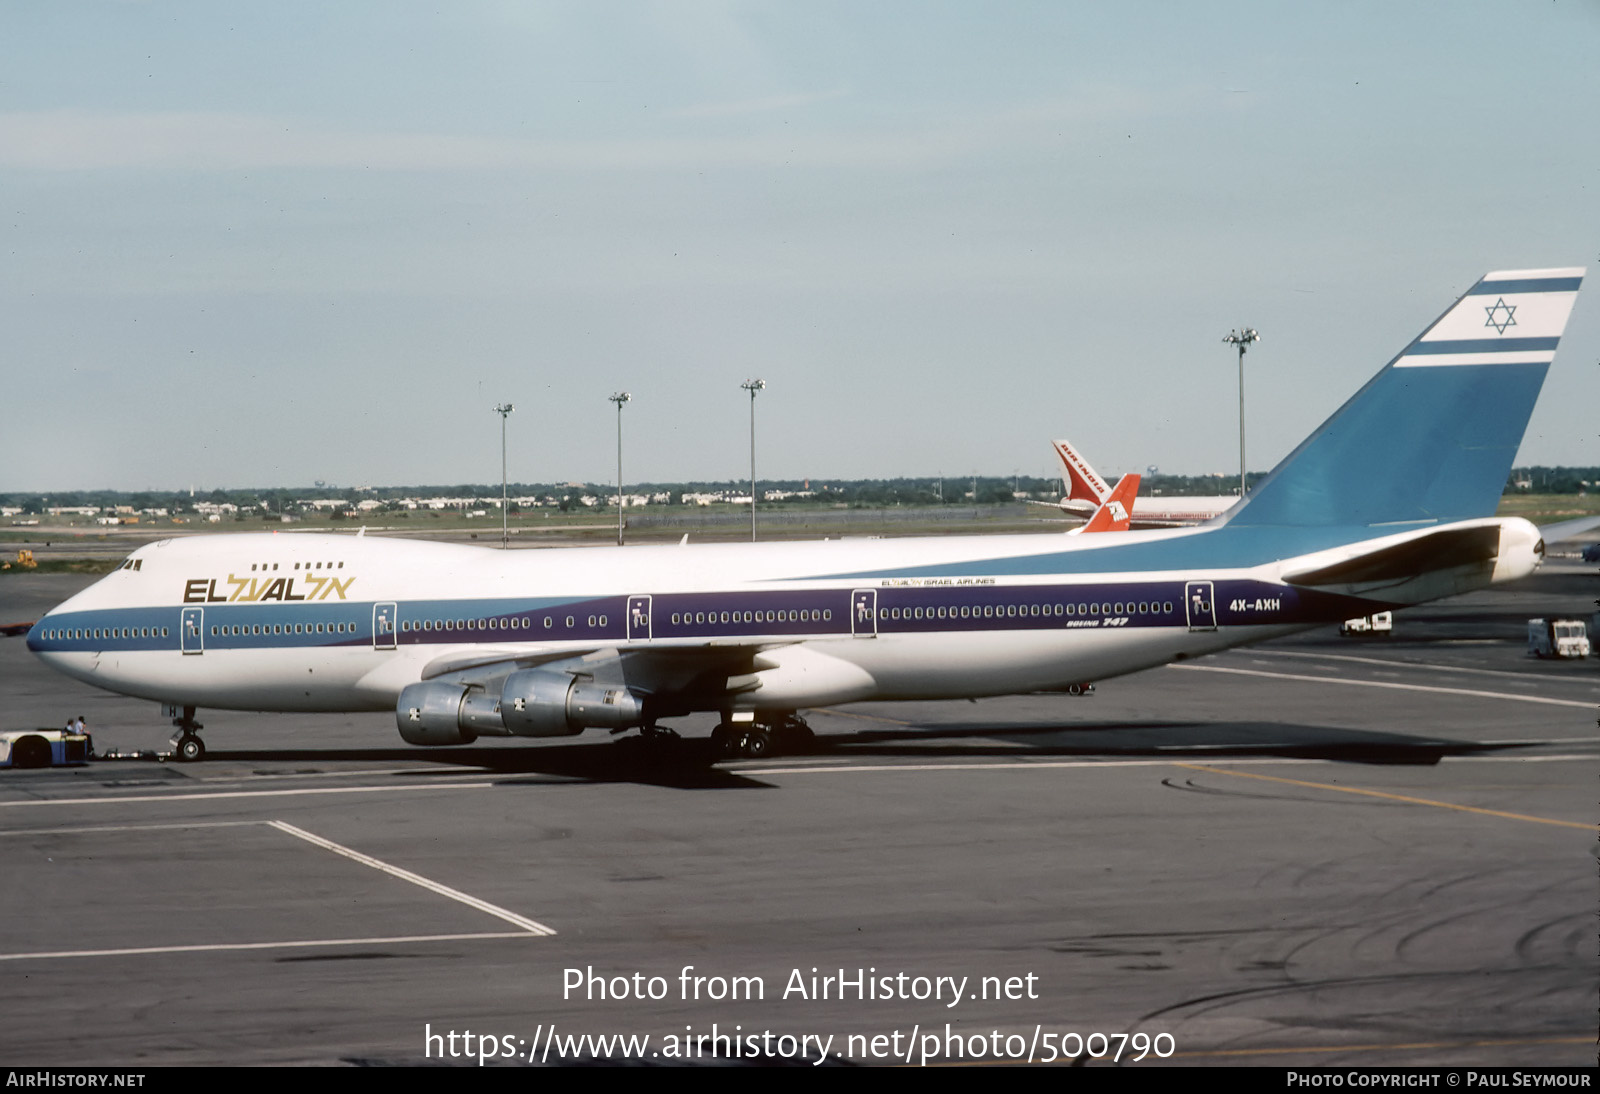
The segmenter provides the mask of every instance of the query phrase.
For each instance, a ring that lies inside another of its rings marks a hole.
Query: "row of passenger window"
[[[293,564],[293,569],[297,571],[302,569],[307,570],[328,568],[326,569],[344,568],[344,561],[330,562],[307,562],[303,563],[297,562]],[[251,571],[275,571],[279,569],[279,564],[275,562],[271,563],[251,563]]]
[[[1011,604],[1005,605],[916,607],[912,608],[887,607],[878,610],[877,618],[881,620],[897,620],[1003,618],[1057,616],[1117,616],[1173,612],[1173,602],[1097,602],[1073,604]]]
[[[533,621],[528,617],[505,618],[404,621],[400,625],[403,632],[463,631],[484,630],[512,630],[530,628]],[[607,615],[588,615],[587,624],[590,628],[607,626],[608,620]],[[543,628],[547,630],[555,628],[556,618],[546,615],[543,619]],[[578,617],[569,615],[564,618],[564,627],[571,628],[577,626]]]
[[[289,624],[225,625],[221,626],[213,625],[210,629],[211,636],[245,636],[319,634],[351,634],[356,632],[356,623],[316,623],[314,624]]]
[[[717,612],[673,613],[670,619],[674,625],[700,625],[711,623],[810,622],[832,621],[831,609],[789,609],[781,610]]]
[[[135,638],[168,637],[168,627],[121,627],[119,628],[96,628],[52,629],[44,632],[44,639],[51,640],[128,639]]]

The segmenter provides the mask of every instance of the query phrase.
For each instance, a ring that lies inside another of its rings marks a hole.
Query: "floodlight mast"
[[[755,402],[757,393],[766,387],[764,379],[752,379],[741,384],[741,388],[749,392],[750,398],[750,453],[751,505],[751,536],[752,542],[756,541],[756,484],[755,461],[756,444],[755,439]]]
[[[631,400],[631,394],[625,391],[611,394],[608,399],[617,405],[617,500],[618,512],[617,545],[624,545],[624,527],[622,481],[622,406]]]
[[[1223,342],[1234,345],[1237,349],[1238,357],[1239,413],[1240,457],[1240,499],[1244,498],[1246,490],[1244,388],[1243,358],[1250,343],[1261,341],[1261,336],[1254,328],[1242,328],[1224,337]]]
[[[514,411],[514,406],[509,403],[494,406],[494,411],[502,416],[502,521],[503,525],[502,538],[502,550],[508,549],[508,499],[507,476],[506,439],[506,421],[510,413]]]

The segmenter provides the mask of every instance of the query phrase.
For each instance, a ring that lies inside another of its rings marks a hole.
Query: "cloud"
[[[57,172],[115,170],[233,171],[255,169],[310,169],[439,172],[529,170],[577,172],[754,168],[917,170],[947,166],[1009,148],[1037,148],[1045,130],[1070,141],[1074,129],[1110,117],[1147,116],[1173,107],[1116,91],[1097,90],[1075,100],[1029,104],[990,114],[947,115],[931,111],[902,118],[893,129],[865,128],[793,132],[785,125],[739,134],[691,135],[665,124],[649,133],[590,139],[347,130],[289,116],[210,112],[124,112],[70,109],[0,112],[0,168]],[[753,117],[803,108],[848,94],[836,91],[718,102],[679,109],[669,115],[672,121],[729,117]]]
[[[224,171],[273,168],[405,171],[460,171],[486,169],[525,169],[581,171],[715,168],[719,167],[922,168],[961,158],[971,151],[975,133],[937,130],[920,133],[796,134],[682,138],[655,136],[592,140],[489,137],[431,133],[379,133],[335,130],[295,119],[243,114],[186,112],[130,113],[53,110],[0,113],[0,167],[45,171],[142,170]]]
[[[821,103],[842,99],[849,93],[841,88],[833,91],[787,95],[709,103],[665,111],[663,115],[670,118],[693,119],[732,117],[780,111],[799,110]]]

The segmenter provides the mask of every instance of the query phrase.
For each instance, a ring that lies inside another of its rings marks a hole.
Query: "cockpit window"
[[[142,568],[142,559],[129,557],[119,568],[121,569],[138,571]]]

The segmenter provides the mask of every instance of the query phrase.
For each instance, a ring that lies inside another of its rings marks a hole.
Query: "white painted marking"
[[[552,936],[557,934],[552,928],[414,873],[391,865],[284,822],[275,820],[267,822],[270,826],[295,837],[444,896],[509,922],[535,935]]]
[[[470,789],[488,789],[494,787],[492,782],[404,786],[351,787],[345,788],[308,788],[262,791],[184,793],[51,799],[0,802],[0,808],[47,805],[73,805],[134,803],[314,795],[371,793],[399,793]]]
[[[860,764],[831,766],[824,763],[807,766],[762,768],[736,765],[728,768],[741,774],[770,775],[824,773],[853,773],[947,771],[975,771],[990,770],[1099,768],[1153,766],[1171,766],[1173,761],[1169,759],[1143,760],[1073,761],[998,761],[986,763]]]
[[[1498,699],[1516,702],[1576,707],[1594,709],[1595,703],[1591,701],[1575,701],[1488,691],[1341,678],[1333,678],[1245,669],[1187,664],[1174,664],[1166,667],[1183,670],[1247,675],[1272,679],[1306,681],[1319,683],[1394,689]]]
[[[1497,756],[1481,755],[1448,757],[1452,761],[1485,762],[1519,762],[1528,763],[1578,761],[1593,762],[1597,757],[1592,754],[1563,754],[1528,756]]]
[[[1371,658],[1357,656],[1273,650],[1254,650],[1253,653],[1271,656],[1310,659],[1323,659],[1383,666],[1389,668],[1405,668],[1479,675],[1508,677],[1530,684],[1558,683],[1579,685],[1597,688],[1591,680],[1521,672]]]
[[[421,768],[363,769],[299,772],[253,772],[246,776],[232,775],[213,778],[195,777],[194,781],[202,785],[213,786],[240,785],[266,780],[375,777],[384,776],[431,776],[456,777],[467,775],[492,774],[492,769],[484,767],[452,767],[447,770],[432,770]]]
[[[530,938],[536,936],[526,931],[474,933],[288,941],[282,942],[234,943],[26,953],[0,954],[0,961],[11,961],[141,955],[327,947],[364,945],[403,944],[450,941]]]
[[[1487,746],[1520,745],[1535,743],[1543,745],[1566,744],[1587,744],[1600,743],[1600,737],[1594,736],[1585,736],[1569,738],[1554,738],[1544,737],[1534,740],[1521,738],[1485,740],[1477,743]]]

